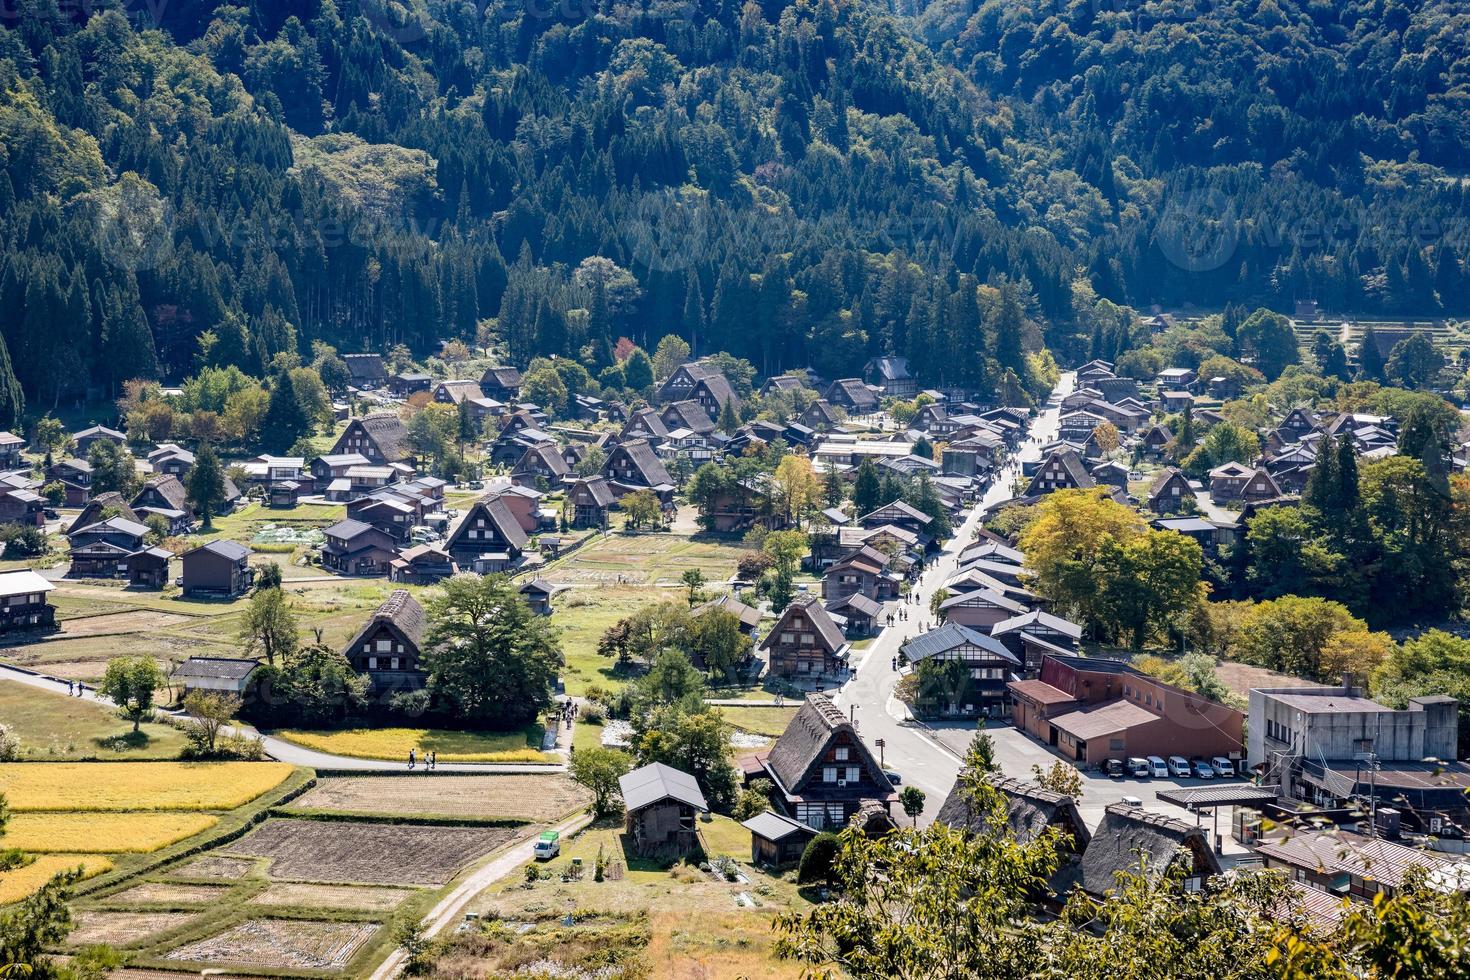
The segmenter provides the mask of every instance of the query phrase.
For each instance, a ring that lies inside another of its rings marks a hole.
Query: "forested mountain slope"
[[[1455,4],[1237,3],[1128,5],[993,0],[975,10],[936,3],[895,15],[870,2],[458,3],[173,0],[63,16],[51,0],[17,0],[0,27],[0,329],[27,397],[46,405],[140,375],[175,376],[203,361],[263,373],[274,355],[321,338],[349,351],[473,336],[487,318],[517,361],[548,352],[581,357],[595,375],[622,334],[643,342],[679,328],[701,351],[727,349],[769,372],[810,364],[830,377],[852,373],[873,352],[905,353],[926,379],[973,384],[1025,381],[1025,349],[1074,343],[1073,281],[1080,273],[1117,303],[1286,303],[1306,297],[1357,310],[1470,313],[1463,153],[1467,140],[1466,19]]]

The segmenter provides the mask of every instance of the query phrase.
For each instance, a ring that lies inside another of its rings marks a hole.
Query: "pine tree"
[[[727,399],[722,406],[717,425],[720,431],[731,436],[740,426],[740,420],[733,407],[732,401]]]
[[[690,344],[691,351],[697,351],[700,337],[706,325],[706,317],[700,281],[697,275],[692,270],[688,276],[683,314],[684,327],[691,339]]]
[[[1359,361],[1358,379],[1381,382],[1384,378],[1384,361],[1376,341],[1376,335],[1371,325],[1365,328],[1360,345],[1358,363]]]
[[[1315,509],[1322,517],[1325,523],[1329,523],[1340,512],[1341,506],[1339,496],[1341,490],[1337,448],[1333,440],[1324,437],[1319,444],[1315,463],[1303,490],[1302,503]]]
[[[857,470],[852,495],[856,514],[860,517],[872,512],[880,506],[881,485],[877,470],[870,457],[864,457]]]
[[[1336,451],[1337,462],[1336,467],[1339,486],[1336,496],[1343,511],[1356,511],[1361,501],[1356,450],[1348,433],[1344,432],[1338,436]]]
[[[282,368],[278,373],[273,384],[266,413],[261,425],[261,441],[267,451],[284,452],[312,430],[312,422],[298,397],[288,370]]]
[[[209,533],[213,528],[212,521],[213,509],[224,497],[224,474],[219,460],[212,446],[201,442],[195,454],[195,463],[187,475],[187,491],[189,500],[195,511],[203,519],[202,530]]]
[[[0,337],[0,428],[10,431],[19,430],[22,426],[25,404],[25,397],[21,386],[13,370],[8,349],[3,339]]]
[[[995,319],[994,334],[994,356],[1000,367],[1014,372],[1023,385],[1027,383],[1028,372],[1024,354],[1022,334],[1024,327],[1024,316],[1014,283],[1002,284],[1000,303]]]
[[[1192,417],[1192,407],[1187,402],[1183,410],[1179,426],[1179,431],[1175,434],[1174,447],[1175,456],[1179,459],[1194,449],[1197,443],[1197,438]]]

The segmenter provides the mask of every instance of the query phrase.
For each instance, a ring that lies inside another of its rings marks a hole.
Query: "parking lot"
[[[1156,778],[1147,779],[1111,778],[1095,770],[1081,770],[1084,788],[1078,807],[1084,821],[1090,829],[1096,829],[1103,819],[1106,807],[1131,796],[1142,800],[1145,808],[1194,823],[1196,814],[1157,798],[1161,790],[1237,784],[1245,781],[1240,779]],[[1033,765],[1049,768],[1055,761],[1066,761],[1040,742],[1009,724],[992,724],[986,729],[994,744],[996,762],[1006,776],[1031,780]],[[963,755],[973,735],[974,725],[939,726],[930,733],[947,748]],[[1223,806],[1218,813],[1218,832],[1222,838],[1223,851],[1226,856],[1246,854],[1248,850],[1231,838],[1230,830],[1233,808]],[[1206,828],[1212,823],[1211,815],[1207,810],[1198,819]]]

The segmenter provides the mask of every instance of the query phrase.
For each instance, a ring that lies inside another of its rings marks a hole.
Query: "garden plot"
[[[296,807],[357,813],[461,816],[466,817],[517,817],[534,822],[551,821],[587,804],[591,797],[565,775],[508,774],[500,775],[440,775],[425,779],[394,776],[327,778],[292,804]]]
[[[109,896],[101,900],[107,904],[158,904],[183,905],[204,904],[216,901],[229,891],[228,887],[220,885],[184,884],[164,882],[145,882]]]
[[[270,876],[274,879],[313,882],[406,885],[443,885],[464,866],[513,838],[513,830],[501,828],[436,827],[272,818],[221,853],[235,855],[271,858]]]
[[[123,912],[84,910],[76,913],[76,927],[66,940],[73,946],[86,946],[99,944],[120,945],[134,944],[166,931],[180,927],[197,918],[200,913],[182,912]]]
[[[191,617],[149,610],[136,610],[125,612],[109,613],[81,618],[63,620],[59,625],[59,635],[67,637],[78,637],[148,632],[179,626],[191,622]]]
[[[255,862],[249,859],[231,858],[210,855],[198,858],[173,871],[171,876],[175,878],[198,880],[236,881],[250,876],[255,867]]]
[[[283,907],[299,906],[374,912],[386,912],[394,909],[415,892],[411,890],[398,888],[282,882],[273,884],[250,900],[250,904]]]
[[[186,962],[238,964],[274,968],[341,970],[363,944],[380,928],[378,924],[259,919],[244,922],[210,938],[185,945],[167,954],[166,959]]]

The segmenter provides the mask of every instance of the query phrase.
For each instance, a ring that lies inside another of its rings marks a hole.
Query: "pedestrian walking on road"
[[[411,770],[415,768],[416,762],[416,749],[411,749],[408,756],[408,768]]]
[[[432,750],[429,756],[429,769],[432,770],[436,769],[437,761],[437,752]]]
[[[75,686],[74,682],[69,680],[67,683],[68,687],[68,696],[72,696],[75,692],[74,688]]]

